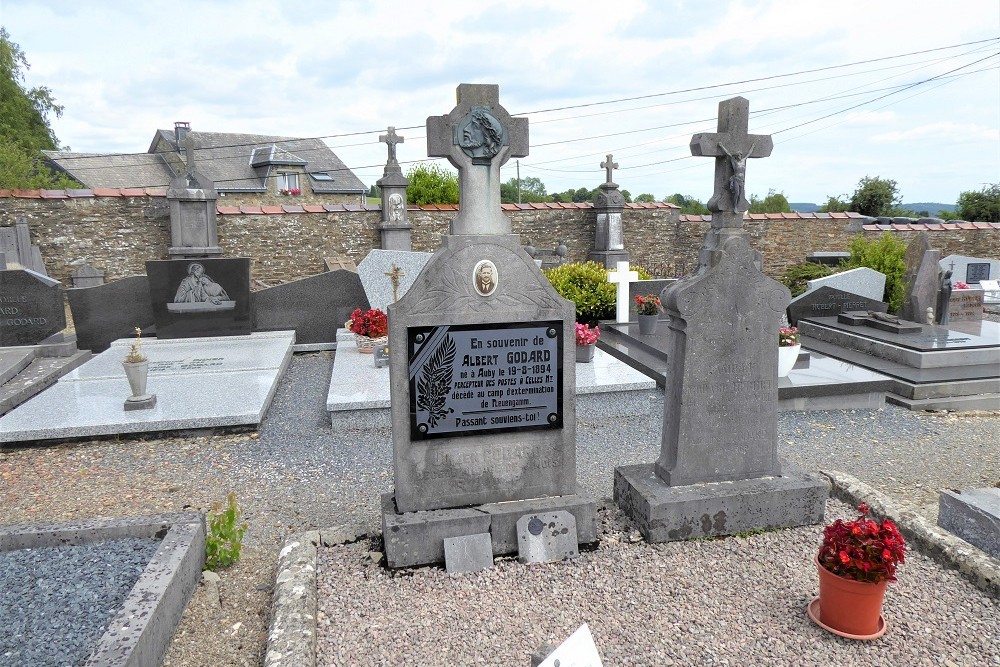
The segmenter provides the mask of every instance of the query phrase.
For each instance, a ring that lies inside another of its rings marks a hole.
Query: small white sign
[[[581,626],[541,663],[539,667],[603,667],[597,648],[589,628],[586,623]]]

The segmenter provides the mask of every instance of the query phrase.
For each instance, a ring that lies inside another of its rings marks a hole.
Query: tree
[[[435,164],[417,164],[410,169],[406,176],[410,182],[407,191],[407,202],[417,205],[426,204],[457,204],[459,200],[458,175]]]
[[[76,182],[61,175],[55,175],[44,165],[40,151],[59,149],[59,144],[50,124],[50,115],[61,118],[63,107],[57,104],[48,87],[42,86],[26,89],[23,85],[24,73],[30,66],[20,46],[11,41],[6,29],[0,26],[0,188],[51,188],[80,186]]]
[[[664,198],[663,202],[672,203],[681,207],[680,214],[704,215],[709,215],[710,211],[701,201],[692,196],[682,195],[679,192]]]
[[[849,203],[838,197],[828,195],[827,202],[819,208],[819,212],[846,212],[852,209]]]
[[[635,203],[655,203],[656,201],[654,195],[647,193],[641,193],[634,198]]]
[[[957,210],[954,215],[958,218],[969,221],[994,222],[1000,222],[1000,183],[986,185],[981,191],[964,191],[960,193],[957,202]]]
[[[749,213],[790,213],[791,211],[789,203],[783,193],[778,193],[774,189],[770,189],[766,197],[760,199],[755,195],[751,195],[750,202]]]
[[[501,184],[501,202],[504,203],[527,203],[552,201],[551,197],[547,195],[544,183],[538,177],[527,177],[520,180],[520,201],[518,198],[518,183],[516,178],[511,178],[505,183]]]
[[[850,203],[851,210],[872,217],[895,215],[901,203],[901,196],[898,190],[896,181],[882,178],[865,176],[859,182],[852,196]]]

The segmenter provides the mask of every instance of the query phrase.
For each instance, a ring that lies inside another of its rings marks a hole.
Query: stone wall
[[[169,218],[166,198],[127,190],[129,196],[98,196],[59,191],[0,191],[0,225],[13,225],[17,216],[28,218],[32,241],[38,245],[49,274],[70,286],[72,270],[84,262],[106,272],[107,280],[144,273],[146,259],[166,259],[169,240]],[[354,205],[231,206],[229,201],[219,205],[218,227],[219,242],[226,256],[250,256],[252,279],[265,284],[274,284],[322,272],[324,257],[347,255],[359,263],[370,249],[379,247],[379,208]],[[774,278],[815,251],[846,251],[857,234],[876,239],[884,229],[855,214],[830,214],[834,217],[817,218],[815,214],[748,215],[745,224],[754,246],[764,254],[764,271]],[[629,205],[623,212],[624,239],[633,263],[643,265],[659,277],[682,275],[696,267],[699,247],[711,222],[700,216],[682,216],[669,204]],[[585,261],[594,240],[595,212],[589,204],[539,204],[531,205],[503,205],[516,233],[539,250],[550,250],[564,242],[568,249],[567,261]],[[886,228],[907,242],[922,229],[928,230],[933,248],[952,254],[1000,258],[1000,223],[964,223],[941,225],[893,225]],[[456,213],[454,206],[429,206],[409,209],[413,250],[434,251]]]

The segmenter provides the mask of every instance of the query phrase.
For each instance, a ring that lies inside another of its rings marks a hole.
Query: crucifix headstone
[[[478,234],[511,234],[511,222],[501,211],[500,184],[500,168],[510,157],[525,157],[528,153],[528,122],[526,118],[513,118],[499,103],[499,85],[460,84],[457,94],[457,105],[448,115],[427,117],[427,135],[428,157],[446,157],[459,172],[460,210],[451,225],[450,234],[455,235]]]
[[[393,302],[398,301],[398,290],[400,283],[400,278],[406,275],[393,261],[391,271],[384,272],[384,275],[388,276],[393,287]]]
[[[638,272],[633,270],[629,270],[629,261],[617,262],[617,270],[608,272],[607,282],[617,283],[616,306],[616,321],[619,323],[629,323],[630,294],[630,283],[635,282],[639,280]]]
[[[745,197],[746,160],[750,158],[761,158],[770,156],[774,143],[769,135],[748,135],[749,101],[741,96],[719,102],[718,129],[717,133],[700,133],[693,136],[689,145],[693,156],[715,157],[715,174],[713,194],[706,206],[712,211],[712,228],[742,227],[742,213],[750,207]]]
[[[393,126],[389,126],[386,134],[379,136],[379,141],[387,144],[388,155],[382,178],[377,181],[382,196],[380,232],[382,250],[411,251],[411,232],[412,228],[407,219],[407,209],[406,190],[410,182],[403,174],[396,155],[396,144],[404,142],[404,137],[397,135]]]
[[[217,192],[212,181],[196,170],[194,138],[189,132],[184,139],[186,172],[172,179],[166,194],[170,210],[171,245],[168,250],[169,256],[174,259],[194,257],[208,257],[222,255],[222,250],[218,243],[216,213]]]
[[[827,490],[824,482],[807,474],[783,469],[777,453],[778,364],[778,333],[790,295],[785,286],[761,272],[761,254],[752,248],[740,222],[739,201],[732,211],[719,211],[728,192],[727,180],[742,173],[730,164],[728,154],[759,158],[771,153],[771,138],[746,135],[747,100],[737,98],[720,103],[719,134],[694,136],[690,145],[695,155],[717,155],[713,227],[706,235],[698,273],[681,279],[662,292],[663,306],[669,317],[664,349],[668,354],[660,456],[654,463],[615,468],[614,495],[617,504],[638,523],[643,536],[653,542],[722,535],[748,530],[815,523],[822,519]]]
[[[605,161],[601,162],[600,166],[606,170],[606,185],[614,185],[612,172],[619,167],[618,163],[614,162],[612,154],[607,154]]]

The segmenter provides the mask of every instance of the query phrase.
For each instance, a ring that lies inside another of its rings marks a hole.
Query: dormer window
[[[294,172],[278,172],[277,177],[277,186],[279,191],[287,192],[296,191],[300,191],[299,178],[299,174]]]

